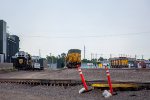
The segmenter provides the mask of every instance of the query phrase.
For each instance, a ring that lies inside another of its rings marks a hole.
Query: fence
[[[13,68],[13,63],[0,63],[0,70],[14,69]]]

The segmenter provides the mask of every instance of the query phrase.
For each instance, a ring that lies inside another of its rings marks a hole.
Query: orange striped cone
[[[113,90],[111,80],[109,70],[107,66],[105,66],[105,68],[107,76],[109,86],[110,90],[110,93],[113,94]]]
[[[79,73],[84,87],[86,91],[88,91],[88,87],[85,81],[85,79],[81,69],[79,65],[77,66],[78,70]]]

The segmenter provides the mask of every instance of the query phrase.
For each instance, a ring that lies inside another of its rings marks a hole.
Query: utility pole
[[[95,59],[95,56],[93,52],[92,57],[92,59]]]
[[[144,57],[144,56],[143,54],[142,57],[142,61]]]
[[[137,57],[137,55],[135,55],[135,60]]]
[[[112,58],[112,54],[110,54],[110,58]]]
[[[53,55],[52,57],[52,65],[53,63]]]
[[[84,46],[84,60],[85,58],[85,44]]]
[[[95,54],[96,57],[96,61],[97,59],[97,52],[96,55]]]
[[[41,52],[39,48],[39,58],[41,58]]]
[[[103,57],[103,54],[101,54],[101,57]]]
[[[52,61],[51,52],[50,55],[50,66],[51,68]]]
[[[92,59],[93,54],[91,52],[91,61]]]

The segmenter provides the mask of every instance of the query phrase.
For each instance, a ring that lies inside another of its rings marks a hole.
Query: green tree
[[[84,59],[83,58],[82,63],[91,63],[91,60]]]
[[[49,64],[50,63],[56,63],[58,58],[54,56],[48,56],[48,54],[46,58]]]
[[[83,63],[87,63],[89,61],[87,59],[83,59],[82,61]]]
[[[66,57],[66,53],[61,53],[61,57],[64,58]]]
[[[59,68],[63,68],[65,66],[66,54],[65,53],[61,53],[61,55],[58,55],[57,64],[58,69]]]
[[[61,57],[60,57],[63,63],[64,62],[65,64],[66,57],[66,53],[61,53]]]
[[[97,60],[100,61],[104,61],[104,59],[105,58],[101,57]]]

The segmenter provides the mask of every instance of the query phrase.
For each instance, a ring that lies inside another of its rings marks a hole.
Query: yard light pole
[[[51,57],[51,52],[50,54],[50,69],[51,67],[52,60]]]

